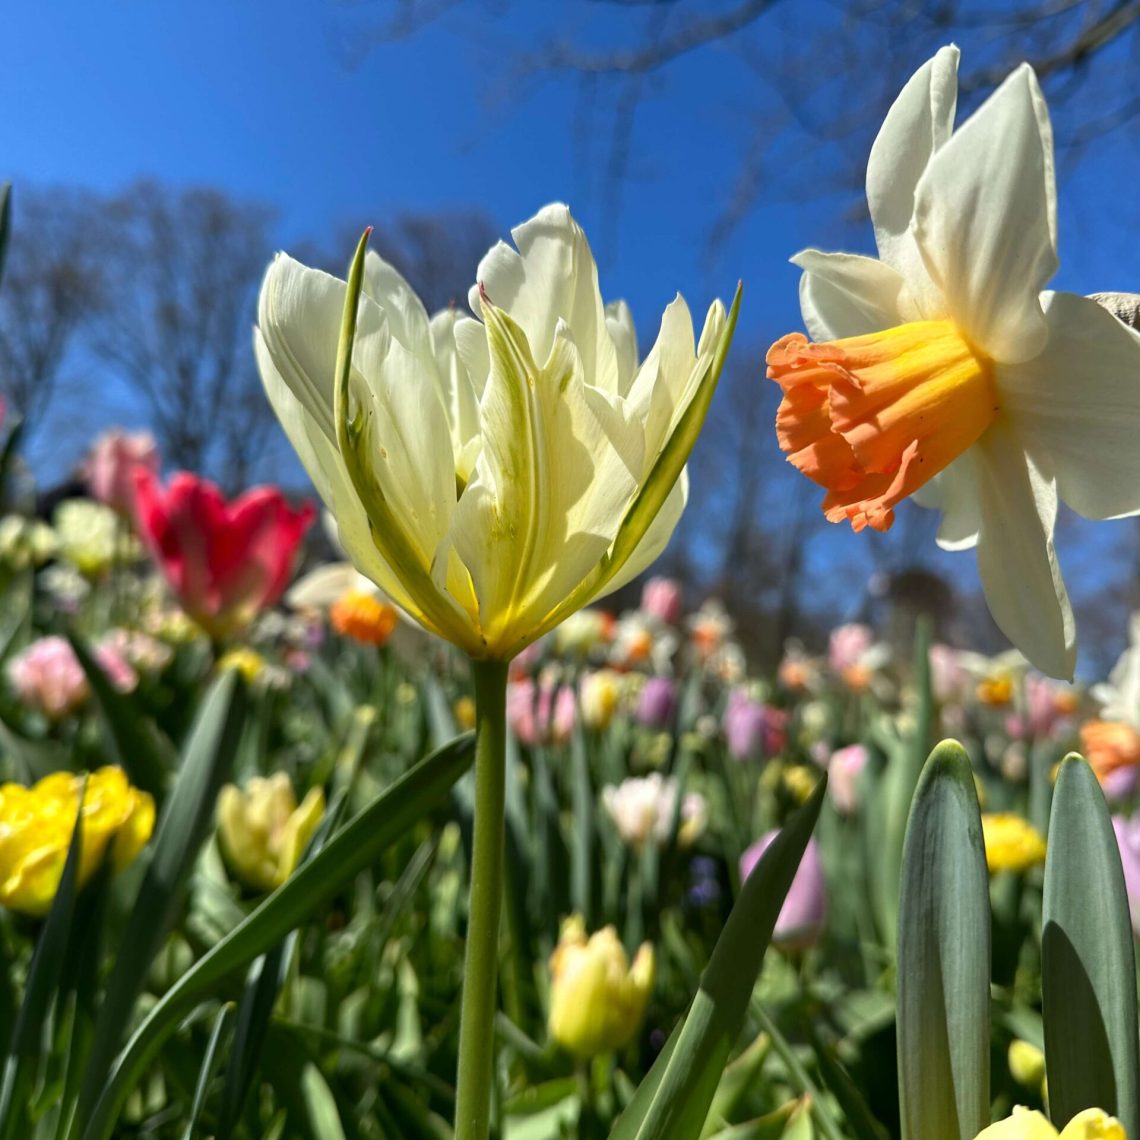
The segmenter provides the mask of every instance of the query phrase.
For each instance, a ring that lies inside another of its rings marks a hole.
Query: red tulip
[[[294,510],[276,487],[256,487],[229,503],[214,484],[185,471],[174,474],[164,490],[152,471],[141,469],[135,472],[137,526],[142,538],[184,609],[216,640],[233,634],[249,623],[258,612],[277,602],[289,581],[300,542],[316,513],[311,503]]]

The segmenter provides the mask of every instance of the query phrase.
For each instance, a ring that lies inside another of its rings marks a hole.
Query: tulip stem
[[[472,665],[476,702],[475,802],[465,966],[460,1022],[455,1140],[486,1140],[489,1133],[494,1061],[493,1045],[500,918],[504,864],[507,664],[501,662],[473,661]]]

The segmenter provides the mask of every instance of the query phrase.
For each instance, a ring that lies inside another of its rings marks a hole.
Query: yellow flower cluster
[[[630,1040],[640,1027],[654,980],[655,960],[652,945],[642,943],[631,968],[625,951],[613,926],[607,926],[587,939],[584,920],[575,915],[563,924],[560,940],[550,959],[551,983],[551,1005],[548,1025],[551,1037],[577,1057],[584,1059],[620,1048]]]
[[[280,772],[268,778],[253,778],[244,790],[228,784],[220,792],[217,804],[218,839],[226,864],[237,879],[252,891],[271,892],[285,882],[292,873],[324,814],[325,798],[320,788],[311,789],[299,807],[288,775]]]
[[[1119,1121],[1096,1108],[1084,1110],[1073,1117],[1059,1134],[1053,1126],[1041,1113],[1016,1106],[1011,1116],[988,1127],[978,1134],[975,1140],[1127,1140],[1125,1130]]]
[[[987,866],[991,874],[1002,871],[1023,872],[1043,863],[1046,855],[1046,840],[1033,826],[1015,813],[983,813],[982,824]]]
[[[116,872],[130,864],[151,836],[156,815],[152,796],[131,786],[121,768],[109,766],[88,775],[84,791],[84,776],[63,772],[51,774],[30,787],[17,784],[0,785],[0,905],[38,918],[46,915],[58,889],[83,796],[79,884],[84,886],[108,856]]]

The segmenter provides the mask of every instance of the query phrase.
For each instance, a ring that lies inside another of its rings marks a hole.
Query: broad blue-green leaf
[[[889,763],[879,782],[876,827],[870,832],[871,849],[877,856],[872,865],[872,880],[876,917],[883,940],[888,945],[895,944],[898,935],[900,898],[898,889],[903,862],[905,837],[911,806],[925,762],[930,751],[934,711],[929,658],[930,628],[926,621],[917,624],[914,657],[914,686],[917,697],[913,720],[905,736],[889,749]]]
[[[1042,985],[1045,1048],[1050,1102],[1053,1118],[1064,1122],[1086,1107],[1099,1107],[1119,1118],[1128,1136],[1140,1136],[1140,1059],[1138,1055],[1137,993],[1132,930],[1120,856],[1109,812],[1095,775],[1082,758],[1072,755],[1064,760],[1055,788],[1049,828],[1043,904]]]
[[[612,1140],[695,1140],[701,1133],[711,1103],[745,1019],[752,992],[779,913],[819,815],[826,784],[824,776],[808,801],[792,816],[745,882],[713,951],[697,992],[679,1033],[674,1033],[610,1135]]]
[[[897,1021],[900,1111],[904,1139],[925,1140],[929,1137],[971,1140],[989,1123],[990,989],[990,911],[988,881],[978,802],[969,759],[958,743],[944,740],[930,755],[917,788],[906,834],[899,913]]]
[[[178,980],[153,1008],[136,1031],[114,1067],[83,1133],[84,1140],[108,1140],[123,1102],[162,1043],[190,1010],[216,987],[266,951],[328,901],[391,844],[445,798],[455,781],[469,768],[474,756],[474,734],[463,735],[437,750],[385,790],[331,839],[325,848],[303,866]]]

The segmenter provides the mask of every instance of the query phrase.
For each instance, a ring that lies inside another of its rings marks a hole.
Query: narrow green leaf
[[[84,1140],[108,1140],[125,1098],[161,1044],[190,1010],[216,987],[268,949],[333,897],[392,843],[444,799],[455,781],[469,768],[474,756],[474,735],[469,733],[446,744],[406,773],[349,822],[330,842],[187,971],[163,996],[136,1031],[110,1075],[83,1133]]]
[[[147,792],[155,799],[156,808],[161,808],[166,792],[167,773],[171,767],[160,745],[153,727],[138,709],[129,694],[118,692],[81,637],[73,630],[68,632],[68,639],[86,676],[99,707],[115,751],[115,757],[134,785]]]
[[[1137,988],[1132,930],[1120,856],[1109,812],[1095,775],[1084,760],[1074,754],[1064,759],[1055,788],[1049,829],[1043,905],[1042,966],[1043,1019],[1050,1106],[1055,1119],[1064,1122],[1084,1108],[1099,1107],[1119,1118],[1128,1136],[1140,1136],[1140,1058],[1138,1054]]]
[[[241,737],[246,708],[245,692],[236,670],[228,670],[215,681],[203,702],[186,745],[184,759],[158,825],[151,859],[135,900],[96,1021],[92,1046],[80,1099],[79,1119],[83,1121],[103,1088],[108,1069],[121,1044],[152,961],[182,904],[183,888],[212,823],[217,794],[228,774]]]
[[[906,831],[899,912],[897,1021],[900,1110],[903,1137],[918,1140],[929,1137],[973,1139],[989,1122],[990,992],[990,912],[988,879],[977,797],[969,760],[959,743],[945,740],[932,751],[919,782]]]
[[[826,784],[825,776],[804,806],[795,813],[746,880],[713,951],[692,1004],[679,1033],[672,1037],[612,1132],[611,1140],[693,1140],[699,1136],[731,1051],[741,1031],[757,977],[778,916],[819,815]]]
[[[19,1134],[20,1125],[26,1126],[29,1091],[40,1057],[40,1044],[45,1023],[57,994],[66,957],[77,893],[82,843],[82,826],[77,824],[73,831],[67,857],[56,894],[38,940],[29,969],[25,992],[8,1047],[0,1089],[0,1139],[7,1140]],[[82,819],[84,792],[80,792],[76,824]]]
[[[873,849],[878,855],[874,867],[875,909],[883,941],[888,945],[896,944],[898,934],[900,897],[898,892],[908,820],[917,786],[930,750],[934,711],[929,662],[930,624],[924,620],[917,624],[914,654],[914,687],[918,698],[913,721],[906,735],[891,752],[888,766],[880,781],[879,794],[883,798],[878,811],[882,834],[876,829],[870,835],[881,835]]]
[[[193,1140],[199,1129],[199,1123],[206,1100],[210,1082],[214,1074],[221,1040],[233,1012],[232,1004],[226,1003],[219,1010],[203,1058],[186,1128],[182,1136],[182,1140]]]
[[[572,804],[573,838],[571,856],[571,876],[570,897],[573,910],[584,917],[588,929],[594,929],[597,920],[596,907],[597,891],[595,881],[598,871],[598,861],[596,855],[596,833],[594,815],[596,799],[590,775],[589,760],[580,714],[575,719],[570,742],[570,752],[572,772]]]

